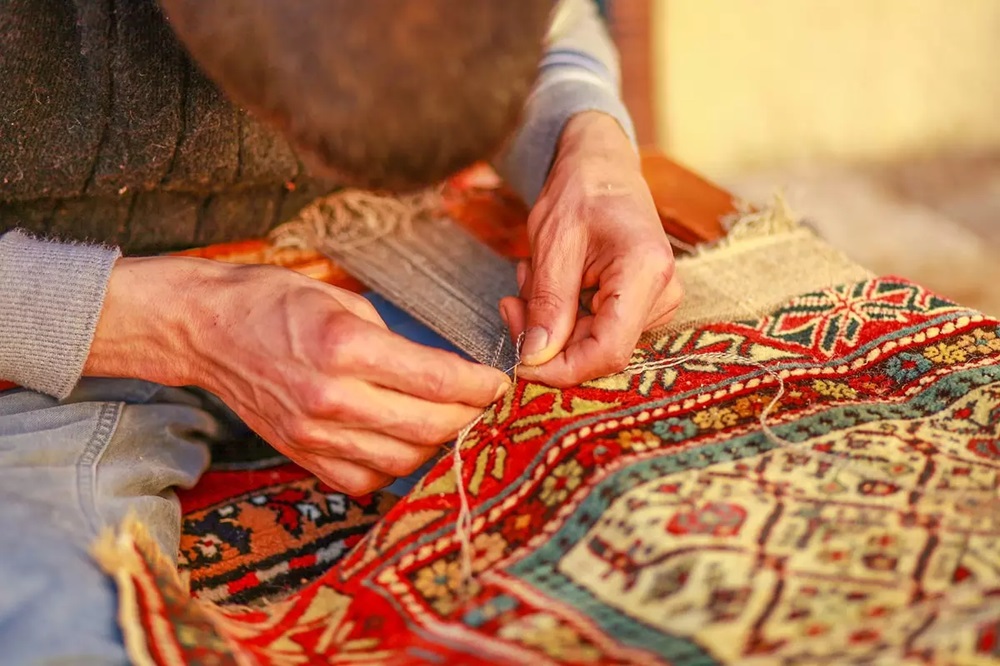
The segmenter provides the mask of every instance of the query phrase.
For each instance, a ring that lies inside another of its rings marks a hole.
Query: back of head
[[[332,176],[349,184],[376,189],[405,190],[425,186],[497,151],[512,131],[534,81],[553,2],[545,0],[160,0],[170,23],[197,63],[230,97],[284,133],[317,176]]]

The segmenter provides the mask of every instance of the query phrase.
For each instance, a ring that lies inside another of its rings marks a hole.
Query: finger
[[[528,279],[530,271],[529,263],[525,260],[522,260],[517,263],[516,271],[516,275],[519,292],[523,295],[523,290]]]
[[[644,329],[646,331],[665,325],[673,318],[683,299],[683,289],[679,279],[675,276],[657,298],[650,310]],[[599,307],[602,297],[602,293],[596,293],[593,298],[591,306],[591,311],[596,311]]]
[[[314,474],[325,484],[335,491],[352,496],[359,496],[369,494],[387,486],[394,481],[394,476],[376,471],[364,466],[347,460],[332,458],[312,454],[302,455],[300,464]]]
[[[552,369],[562,355],[562,353],[548,363],[540,366],[520,366],[518,370],[518,377],[531,381],[553,384]],[[567,349],[591,336],[592,327],[595,317],[591,315],[586,315],[579,318],[572,334],[567,344]],[[560,386],[567,386],[571,384],[560,384]]]
[[[572,331],[575,323],[585,258],[585,248],[581,238],[564,236],[551,244],[540,248],[533,264],[530,279],[526,284],[530,292],[526,294],[528,303],[526,331],[522,347],[522,362],[529,365],[539,365],[548,361],[562,350]]]
[[[408,476],[440,451],[438,447],[417,445],[373,431],[339,427],[330,427],[322,423],[317,423],[315,435],[298,448],[311,455],[348,460],[378,472],[395,477]]]
[[[341,350],[338,356],[336,371],[365,380],[407,395],[442,404],[457,403],[483,408],[491,404],[505,394],[510,385],[510,379],[500,370],[466,360],[453,353],[415,343],[389,331],[381,331],[372,327],[364,327],[360,330],[343,333],[354,338],[341,340]]]
[[[658,300],[650,319],[646,325],[645,330],[649,331],[666,325],[671,321],[682,303],[684,294],[682,285],[679,280],[675,276],[668,285],[661,296]]]
[[[502,316],[507,324],[511,332],[512,340],[517,344],[523,331],[526,320],[527,304],[523,300],[516,297],[507,297],[501,301]],[[567,342],[567,346],[589,336],[592,322],[594,316],[581,312],[577,320],[570,338]],[[545,366],[525,366],[524,377],[529,379],[533,376],[529,369]],[[520,357],[520,348],[518,351]]]
[[[527,317],[527,305],[525,301],[517,297],[505,297],[500,303],[501,316],[507,325],[510,331],[512,340],[516,344],[525,328]]]
[[[435,446],[451,440],[462,429],[482,413],[482,408],[459,403],[434,402],[352,378],[334,381],[323,402],[317,400],[312,406],[312,413],[317,421],[327,420],[331,427],[343,427],[373,431],[413,444]],[[304,425],[294,438],[308,449],[324,443],[326,437],[317,425]]]
[[[645,270],[629,271],[628,275],[620,268],[611,272],[604,281],[595,300],[597,309],[590,325],[589,335],[569,345],[546,365],[537,369],[536,379],[556,386],[565,387],[620,371],[626,366],[647,321],[647,316],[659,294],[665,290],[672,272],[649,267]]]

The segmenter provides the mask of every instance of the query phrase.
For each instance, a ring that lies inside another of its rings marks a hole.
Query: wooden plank
[[[643,172],[649,186],[664,228],[667,234],[688,245],[717,241],[726,235],[721,222],[723,217],[736,212],[736,204],[732,194],[666,157],[657,150],[643,150],[642,158]]]

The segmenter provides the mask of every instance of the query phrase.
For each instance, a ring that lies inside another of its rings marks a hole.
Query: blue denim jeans
[[[116,527],[129,512],[134,513],[148,528],[166,554],[177,554],[180,536],[180,507],[173,488],[193,486],[209,464],[209,444],[230,440],[239,425],[215,398],[197,390],[172,388],[134,380],[83,379],[66,401],[24,390],[13,390],[0,394],[0,664],[15,666],[23,664],[119,664],[128,663],[116,619],[117,597],[113,582],[97,568],[87,551],[103,527]],[[448,348],[447,343],[381,299],[372,298],[390,328],[425,344]],[[416,482],[423,469],[412,478],[399,480],[391,490],[404,493]]]

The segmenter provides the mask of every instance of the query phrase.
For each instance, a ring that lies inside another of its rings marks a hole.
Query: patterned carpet
[[[195,597],[133,524],[97,548],[98,558],[120,585],[123,629],[137,663],[355,664],[636,663],[662,664],[997,663],[1000,647],[1000,323],[896,278],[860,279],[811,289],[804,274],[782,301],[648,335],[634,355],[641,368],[563,391],[520,381],[462,445],[462,486],[471,503],[471,580],[464,580],[456,527],[459,488],[449,456],[400,502],[383,493],[352,501],[330,492],[292,466],[247,473],[216,472],[185,498],[184,556]],[[691,261],[710,268],[718,260],[743,272],[742,289],[753,289],[758,239]],[[770,239],[764,253],[770,263],[811,259],[782,254],[798,231]],[[278,598],[284,599],[252,607],[213,604]],[[813,275],[827,270],[815,259]]]

